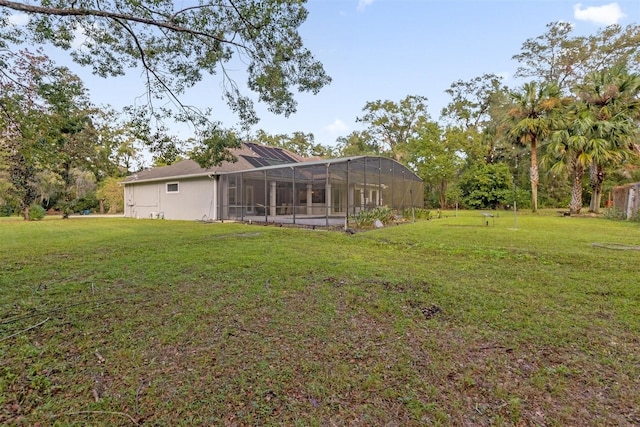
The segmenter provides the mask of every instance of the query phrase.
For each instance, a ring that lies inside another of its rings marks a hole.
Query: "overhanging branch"
[[[79,9],[57,8],[38,6],[3,0],[0,0],[0,7],[5,7],[17,11],[28,13],[44,15],[61,16],[99,17],[114,20],[115,19],[139,23],[176,32],[199,36],[226,44],[233,45],[245,49],[244,45],[235,41],[223,39],[206,32],[196,30],[179,25],[169,21],[162,21],[140,17],[128,14],[92,9]]]

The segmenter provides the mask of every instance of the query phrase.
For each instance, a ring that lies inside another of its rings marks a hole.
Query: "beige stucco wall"
[[[206,178],[189,179],[144,183],[137,183],[125,185],[124,191],[125,203],[125,216],[135,218],[150,218],[162,215],[165,219],[186,220],[214,219],[215,208],[214,197],[214,180]],[[167,192],[167,183],[178,183],[178,192]]]

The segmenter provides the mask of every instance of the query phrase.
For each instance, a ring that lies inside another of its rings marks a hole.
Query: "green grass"
[[[554,212],[538,215],[519,214],[517,230],[512,212],[486,222],[479,212],[441,212],[441,218],[355,234],[257,225],[90,218],[25,222],[15,219],[0,219],[0,424],[25,425],[379,425],[640,425],[640,297],[639,250],[611,250],[595,244],[612,243],[637,247],[640,241],[638,224],[585,217],[560,218]]]

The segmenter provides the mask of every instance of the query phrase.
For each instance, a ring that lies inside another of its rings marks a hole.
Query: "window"
[[[314,188],[312,192],[312,203],[316,203],[320,204],[321,203],[325,203],[325,189],[323,188]]]
[[[167,193],[176,193],[179,191],[179,187],[178,183],[167,183],[166,190]]]
[[[228,188],[228,202],[229,206],[234,206],[236,205],[237,195],[236,193],[237,189],[237,185],[236,176],[231,176],[229,177]]]

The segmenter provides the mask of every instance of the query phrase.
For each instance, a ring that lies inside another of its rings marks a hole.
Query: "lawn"
[[[256,225],[106,218],[48,218],[40,222],[0,219],[0,424],[81,426],[272,425],[546,425],[640,425],[640,225],[597,218],[519,214],[516,229],[513,214],[506,212],[488,222],[477,212],[443,212],[439,219],[357,233]]]

